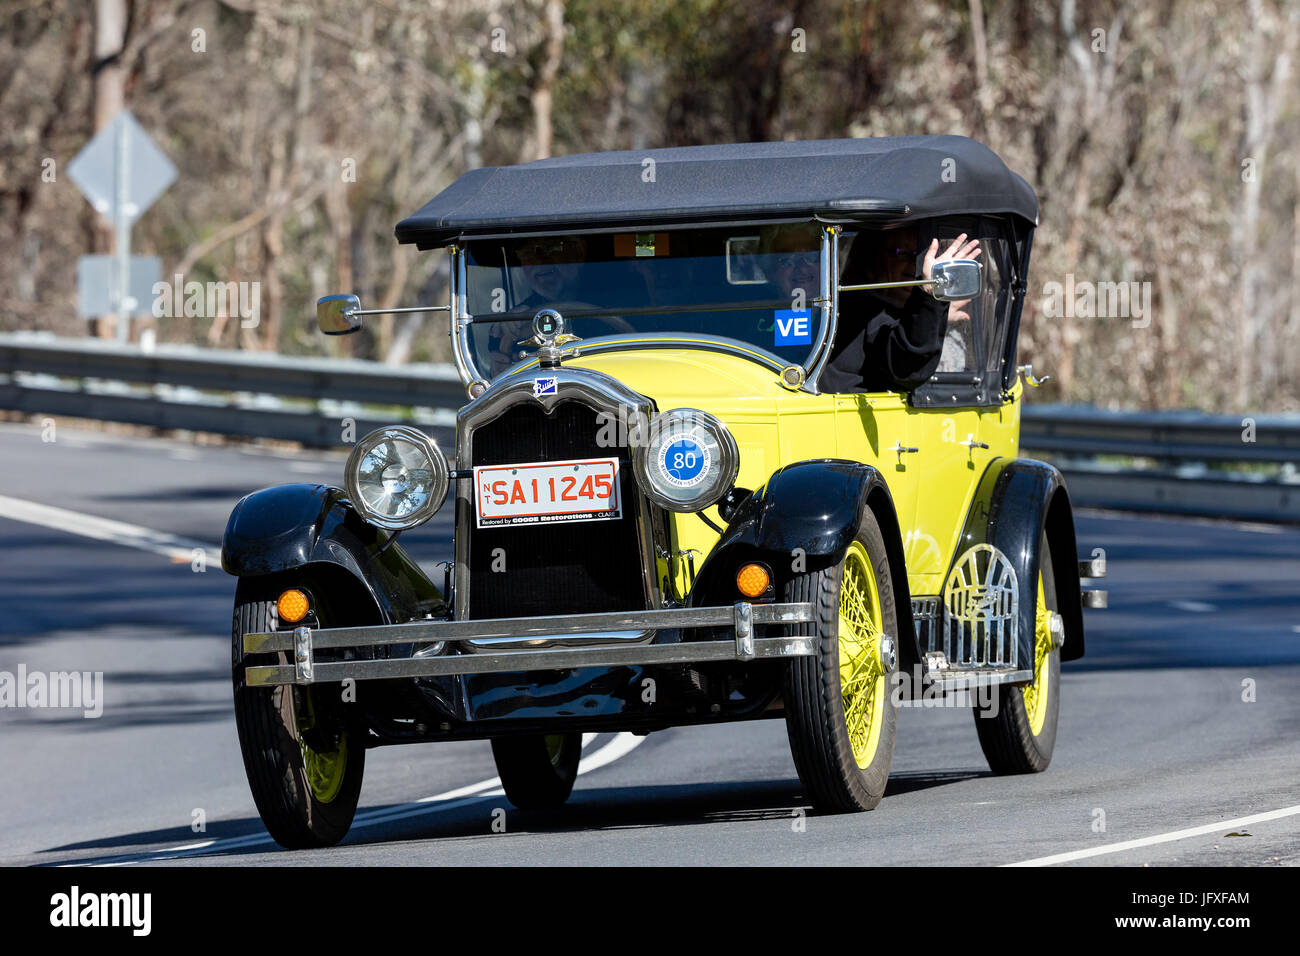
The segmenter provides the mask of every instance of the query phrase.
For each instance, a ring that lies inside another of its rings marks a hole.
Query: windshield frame
[[[739,356],[755,362],[779,374],[786,369],[799,369],[797,390],[818,394],[817,378],[828,359],[837,319],[838,255],[839,227],[818,221],[821,234],[818,265],[819,287],[817,295],[808,300],[809,309],[821,309],[825,318],[817,325],[814,342],[802,361],[794,363],[750,342],[713,335],[706,332],[668,332],[616,333],[583,339],[579,347],[585,355],[610,351],[669,346],[722,352]],[[451,258],[450,281],[450,325],[454,365],[473,398],[483,393],[491,382],[504,380],[538,363],[532,355],[491,377],[478,367],[470,341],[470,325],[501,321],[519,321],[524,315],[490,314],[477,318],[469,312],[467,298],[469,253],[462,245],[451,245],[447,248]],[[656,308],[656,314],[670,314],[703,310],[698,306]],[[623,315],[628,309],[580,310],[583,315]],[[512,238],[526,238],[534,234],[521,232]]]

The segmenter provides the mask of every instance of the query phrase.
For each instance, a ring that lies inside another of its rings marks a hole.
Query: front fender
[[[221,560],[225,572],[240,577],[260,576],[323,565],[340,566],[365,587],[386,623],[400,623],[430,614],[437,616],[447,611],[444,597],[393,538],[392,533],[368,524],[354,509],[341,488],[303,483],[277,486],[257,491],[241,499],[232,511],[222,539]]]
[[[1040,563],[1039,544],[1042,533],[1046,532],[1056,584],[1058,608],[1065,625],[1065,642],[1061,652],[1061,661],[1074,660],[1084,655],[1084,634],[1076,536],[1069,498],[1062,473],[1050,464],[1036,460],[999,458],[990,463],[981,479],[969,510],[953,566],[971,546],[984,543],[997,547],[1014,566],[1021,588],[1018,659],[1033,661],[1036,602],[1034,589],[1023,590],[1027,582],[1036,582]]]
[[[737,509],[724,533],[701,566],[688,599],[692,606],[731,604],[740,598],[734,585],[736,570],[746,562],[760,561],[770,566],[776,595],[794,575],[838,565],[856,533],[864,509],[870,508],[881,528],[889,555],[899,630],[910,639],[897,641],[903,652],[903,666],[910,666],[914,646],[910,596],[898,522],[887,483],[877,470],[869,465],[845,460],[823,459],[794,463],[778,470]]]

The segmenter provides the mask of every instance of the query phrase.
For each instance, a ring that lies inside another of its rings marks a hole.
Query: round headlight
[[[449,487],[449,467],[445,456],[429,437],[417,429],[405,426],[392,426],[371,432],[361,439],[352,450],[345,468],[345,488],[353,504],[369,523],[391,530],[401,530],[419,525],[433,516],[444,503]]]
[[[692,409],[673,409],[658,416],[651,422],[649,440],[635,448],[634,467],[640,488],[655,503],[673,512],[695,512],[716,503],[734,486],[739,466],[739,455],[735,440],[723,423],[708,413]]]

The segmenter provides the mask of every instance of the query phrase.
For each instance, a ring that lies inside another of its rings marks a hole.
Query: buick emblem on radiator
[[[1019,618],[1019,585],[1016,570],[1004,553],[992,545],[980,543],[965,551],[954,564],[945,585],[943,642],[950,661],[976,665],[1015,666],[1017,657],[1017,637]]]

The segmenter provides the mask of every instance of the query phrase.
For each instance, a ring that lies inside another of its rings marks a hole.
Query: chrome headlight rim
[[[739,467],[739,450],[734,437],[724,423],[712,414],[695,408],[674,408],[656,415],[649,424],[649,437],[634,448],[633,465],[639,488],[655,505],[676,513],[692,513],[701,511],[721,501],[735,485]],[[696,438],[702,433],[712,442],[705,442],[703,450],[708,452],[707,474],[702,471],[698,490],[693,494],[683,495],[680,482],[672,489],[678,494],[670,494],[663,488],[673,482],[668,476],[659,474],[669,440],[697,429]]]
[[[434,440],[418,429],[408,426],[387,426],[368,433],[357,442],[348,457],[344,472],[344,487],[353,506],[367,523],[391,531],[401,531],[424,524],[439,511],[445,502],[450,489],[450,468],[445,456]],[[360,466],[364,457],[385,441],[400,441],[413,445],[427,457],[432,478],[428,498],[422,505],[406,515],[398,518],[379,513],[370,508],[360,490]]]

